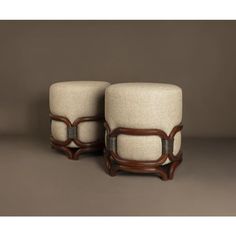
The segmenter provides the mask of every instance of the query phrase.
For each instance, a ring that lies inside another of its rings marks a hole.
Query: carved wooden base
[[[77,148],[72,148],[51,143],[51,147],[55,149],[64,153],[68,158],[68,159],[73,160],[79,160],[80,155],[83,153],[97,152],[102,151],[102,147],[97,147]]]
[[[157,175],[163,180],[168,180],[173,179],[174,173],[177,167],[182,161],[182,151],[180,150],[178,154],[174,156],[173,149],[174,138],[176,133],[181,131],[183,127],[182,123],[176,126],[174,126],[169,135],[162,130],[158,129],[139,129],[119,127],[111,130],[107,122],[105,122],[106,134],[106,144],[104,152],[105,164],[107,171],[111,176],[115,176],[117,172],[122,171],[137,173],[148,173]],[[122,134],[127,135],[141,136],[145,136],[156,135],[160,137],[162,142],[162,155],[154,161],[147,161],[127,160],[120,157],[117,151],[117,136]],[[163,165],[167,160],[171,160],[169,164]]]
[[[50,113],[50,121],[59,121],[64,123],[67,127],[67,139],[64,141],[57,140],[51,135],[50,139],[51,141],[51,147],[60,151],[61,151],[67,155],[69,159],[74,160],[78,160],[80,155],[80,154],[89,152],[102,151],[104,147],[104,142],[103,137],[101,137],[97,140],[92,142],[84,142],[82,141],[77,137],[78,129],[79,124],[83,122],[89,122],[94,121],[99,122],[103,121],[103,118],[95,116],[85,117],[80,117],[77,119],[72,123],[70,121],[67,117],[60,116]],[[73,142],[79,147],[77,148],[71,148],[67,146],[72,142]]]
[[[165,165],[159,165],[155,166],[151,165],[142,165],[138,166],[126,165],[119,164],[114,160],[112,160],[111,156],[107,153],[106,152],[104,156],[105,162],[105,166],[107,173],[111,176],[115,176],[118,172],[122,171],[134,173],[141,173],[154,174],[158,176],[163,180],[169,180],[173,179],[176,168],[179,166],[183,159],[182,158],[182,153],[179,153],[178,157],[173,161],[172,162]]]

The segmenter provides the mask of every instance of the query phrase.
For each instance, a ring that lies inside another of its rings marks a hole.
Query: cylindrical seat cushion
[[[118,128],[147,129],[160,129],[169,135],[173,128],[181,123],[182,117],[182,90],[178,86],[169,84],[159,83],[122,83],[120,84],[115,84],[108,87],[105,94],[105,119],[111,130]],[[123,134],[117,135],[117,154],[122,158],[127,160],[144,161],[154,161],[160,158],[162,154],[162,141],[160,137],[155,135],[147,136],[139,136]],[[174,138],[173,154],[176,155],[180,151],[181,143],[181,132],[179,131]],[[167,159],[164,164],[170,163],[170,159]]]
[[[66,117],[72,124],[77,118],[96,116],[104,117],[104,96],[106,87],[109,86],[109,82],[99,81],[69,81],[67,82],[61,82],[55,83],[50,86],[49,93],[49,105],[51,114]],[[104,134],[103,121],[100,122],[96,121],[87,121],[79,124],[77,128],[77,136],[79,140],[86,143],[89,142],[94,142],[103,138]],[[67,139],[67,128],[66,124],[60,121],[52,120],[51,125],[51,134],[55,140],[64,141]],[[77,147],[77,145],[72,141],[67,147]]]

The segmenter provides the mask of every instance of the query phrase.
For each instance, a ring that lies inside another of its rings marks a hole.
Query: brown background
[[[49,128],[48,123],[48,88],[50,84],[57,81],[74,80],[105,80],[114,83],[132,81],[166,82],[177,84],[183,88],[184,96],[184,113],[185,137],[236,137],[236,129],[235,89],[236,81],[236,21],[230,21],[81,21],[0,21],[0,133],[4,135],[19,134],[33,135],[37,137],[47,137]]]
[[[236,138],[236,126],[235,92],[236,78],[236,21],[86,21],[0,21],[0,215],[209,215],[235,215],[236,177]],[[113,83],[132,81],[149,81],[174,83],[182,87],[184,94],[184,132],[185,138],[183,143],[184,161],[177,170],[173,181],[163,182],[154,176],[119,173],[114,179],[105,173],[102,155],[93,154],[81,155],[80,161],[69,161],[64,155],[49,148],[48,88],[51,83],[66,80],[106,80]]]

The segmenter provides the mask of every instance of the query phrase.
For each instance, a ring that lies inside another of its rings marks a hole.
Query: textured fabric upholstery
[[[52,114],[67,117],[73,123],[77,118],[91,116],[99,116],[103,117],[104,113],[104,96],[106,87],[109,86],[109,82],[99,81],[71,81],[67,82],[59,82],[51,85],[49,91],[49,104],[50,110]],[[96,141],[100,137],[104,135],[103,122],[84,122],[78,125],[78,135],[79,139],[83,142],[89,142]],[[63,122],[57,121],[52,121],[51,128],[51,133],[54,138],[58,140],[63,141],[67,139],[67,131],[66,126]],[[72,142],[68,147],[77,147],[77,145]]]
[[[175,126],[180,124],[182,119],[182,89],[175,85],[156,83],[122,83],[112,85],[107,88],[105,94],[105,119],[112,130],[118,127],[131,128],[156,129],[160,129],[169,134],[173,128]],[[117,139],[117,152],[122,158],[132,160],[156,160],[161,156],[162,148],[161,139],[157,136],[141,136],[119,135]],[[179,152],[181,145],[181,134],[179,131],[174,138],[174,155]],[[170,161],[168,159],[165,164]]]

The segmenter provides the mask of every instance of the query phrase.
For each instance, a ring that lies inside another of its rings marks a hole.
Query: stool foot
[[[112,160],[109,160],[111,159],[107,156],[106,152],[104,155],[105,169],[108,174],[113,177],[116,176],[117,173],[119,169],[118,168],[115,163],[114,164]]]
[[[63,146],[57,145],[52,143],[51,145],[52,149],[54,149],[64,153],[68,158],[68,159],[73,160],[78,160],[79,158],[79,152],[78,154],[79,149],[77,148],[71,148]]]
[[[69,158],[67,159],[74,160],[79,160],[79,158],[82,153],[86,153],[98,151],[101,151],[102,148],[100,147],[94,147],[72,148],[51,143],[51,146],[52,148],[62,152]]]
[[[174,175],[175,172],[177,167],[181,164],[183,160],[182,157],[180,159],[175,161],[171,163],[170,162],[170,166],[168,172],[168,177],[171,181],[173,179]]]
[[[135,166],[121,165],[117,163],[113,160],[111,158],[106,152],[104,155],[106,172],[111,176],[116,176],[117,172],[121,171],[135,173],[140,173],[153,174],[159,177],[162,181],[172,180],[177,167],[179,166],[182,161],[182,153],[178,158],[178,159],[173,161],[170,163],[165,165],[155,166],[141,165],[143,166]]]

